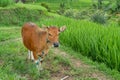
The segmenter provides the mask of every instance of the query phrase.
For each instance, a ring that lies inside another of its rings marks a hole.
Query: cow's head
[[[51,43],[54,47],[59,47],[59,34],[65,30],[66,28],[66,26],[63,26],[59,28],[55,26],[49,26],[51,27],[46,27],[47,33],[48,31],[47,42]]]

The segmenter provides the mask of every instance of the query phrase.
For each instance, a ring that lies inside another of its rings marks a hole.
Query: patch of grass
[[[17,79],[18,76],[18,79],[27,80],[27,79],[31,79],[31,78],[35,80],[38,80],[40,78],[45,79],[49,78],[49,71],[38,72],[38,71],[34,63],[30,62],[28,62],[26,61],[27,53],[27,52],[23,45],[20,41],[15,41],[11,42],[13,41],[3,44],[5,45],[0,44],[3,47],[0,47],[0,61],[2,61],[4,62],[0,64],[2,65],[0,69],[1,73],[2,71],[1,75],[4,75],[2,74],[3,73],[6,74],[7,77],[4,78],[5,74],[3,77],[1,76],[0,78],[4,80],[9,79],[7,78],[11,78],[11,80]]]
[[[13,79],[19,80],[19,79],[23,80],[27,80],[28,79],[22,76],[17,73],[14,72],[13,62],[14,63],[15,63],[19,54],[17,56],[16,52],[18,52],[18,54],[21,48],[19,47],[20,48],[16,48],[21,45],[17,43],[17,44],[14,42],[10,42],[2,45],[0,42],[0,45],[3,47],[0,47],[0,60],[2,61],[0,69],[1,73],[0,72],[0,76],[1,74],[0,79],[4,80],[8,79],[15,80]],[[16,63],[16,64],[20,66],[19,63]],[[21,47],[23,47],[22,45]]]
[[[69,60],[70,59],[65,58],[61,56],[56,56],[54,57],[55,63],[61,64],[65,66],[71,66],[71,64]]]
[[[21,36],[20,32],[21,34],[21,28],[19,27],[9,27],[11,28],[5,27],[0,27],[0,41],[5,41],[5,40],[17,38]]]

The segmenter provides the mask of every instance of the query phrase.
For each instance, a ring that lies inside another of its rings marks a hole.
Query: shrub
[[[77,19],[85,19],[87,17],[88,13],[85,11],[79,12],[81,11],[78,11],[74,13],[74,18]]]
[[[63,15],[65,11],[65,3],[60,3],[59,7],[60,5],[60,7],[58,11],[57,12],[58,14]]]
[[[91,16],[91,20],[94,22],[102,24],[105,24],[107,20],[106,16],[104,15],[106,14],[102,12],[98,12],[96,13]]]
[[[74,13],[77,12],[73,9],[69,9],[65,11],[64,16],[72,18],[74,17]]]
[[[65,3],[60,3],[60,8],[64,9],[65,7]]]
[[[0,7],[5,7],[9,5],[14,3],[14,1],[12,0],[0,0]]]
[[[119,13],[120,11],[120,0],[113,0],[115,1],[110,1],[106,6],[105,10],[107,10],[111,12],[112,13]]]

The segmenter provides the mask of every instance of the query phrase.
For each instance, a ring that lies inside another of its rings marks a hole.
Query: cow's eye
[[[48,33],[49,36],[52,36],[52,34]]]

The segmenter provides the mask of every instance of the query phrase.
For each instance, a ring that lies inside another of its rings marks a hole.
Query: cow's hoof
[[[31,62],[34,62],[34,60],[31,60]]]
[[[43,69],[42,66],[39,70],[40,71],[44,70]]]

